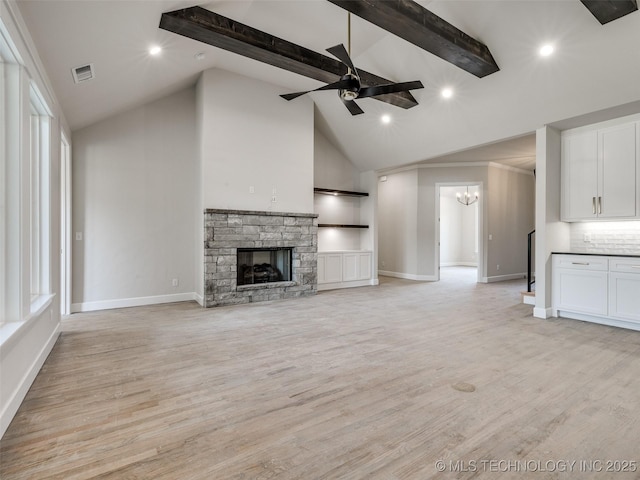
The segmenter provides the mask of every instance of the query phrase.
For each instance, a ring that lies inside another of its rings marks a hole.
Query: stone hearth
[[[204,291],[204,306],[207,307],[300,297],[317,294],[317,214],[310,214],[256,211],[247,211],[212,209],[206,209],[204,213]],[[292,248],[292,281],[245,285],[237,286],[237,248],[271,248],[284,247]]]

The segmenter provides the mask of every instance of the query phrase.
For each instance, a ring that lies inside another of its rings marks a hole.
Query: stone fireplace
[[[204,245],[204,306],[207,307],[300,297],[317,294],[317,214],[206,209],[204,221],[205,234]]]

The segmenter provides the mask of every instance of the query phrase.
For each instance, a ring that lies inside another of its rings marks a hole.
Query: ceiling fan
[[[313,90],[280,95],[284,99],[289,101],[308,93],[316,91],[329,90],[337,90],[342,101],[352,115],[357,115],[365,112],[353,101],[357,98],[365,98],[392,93],[404,92],[410,90],[424,88],[423,84],[419,81],[415,81],[385,84],[372,86],[362,86],[358,73],[350,57],[351,43],[351,31],[350,14],[348,14],[348,37],[349,53],[343,44],[337,45],[326,50],[344,64],[347,68],[347,73],[341,77],[338,81],[323,86]]]

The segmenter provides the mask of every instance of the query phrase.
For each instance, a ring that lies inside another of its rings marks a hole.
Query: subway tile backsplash
[[[595,253],[623,255],[640,255],[640,221],[627,221],[623,222],[602,222],[572,223],[570,229],[571,234],[570,243],[571,251],[577,253]]]

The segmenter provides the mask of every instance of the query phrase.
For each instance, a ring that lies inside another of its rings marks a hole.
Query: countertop
[[[623,257],[640,258],[640,254],[620,254],[598,253],[587,253],[567,252],[552,252],[552,254],[557,255],[577,255],[594,256],[617,257]]]

